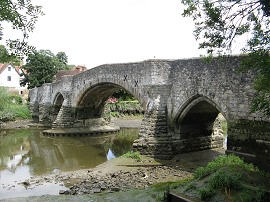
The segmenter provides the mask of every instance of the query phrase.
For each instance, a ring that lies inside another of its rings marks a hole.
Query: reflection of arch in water
[[[176,120],[174,121],[175,139],[178,139],[175,150],[185,151],[189,151],[206,149],[218,147],[223,147],[223,133],[221,125],[221,121],[219,117],[223,117],[223,122],[225,119],[222,115],[218,115],[222,112],[221,111],[217,104],[208,98],[203,96],[198,95],[190,99],[179,112]]]
[[[54,138],[48,138],[43,136],[33,135],[30,141],[30,160],[29,164],[31,168],[35,174],[42,175],[57,168],[64,171],[69,171],[78,169],[83,168],[92,168],[106,161],[106,153],[102,147],[102,144],[99,144],[103,141],[104,137],[100,138],[90,137],[72,138],[68,137]]]

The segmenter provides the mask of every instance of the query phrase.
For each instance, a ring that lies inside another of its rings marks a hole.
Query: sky
[[[194,28],[194,25],[191,19],[182,17],[183,7],[180,0],[75,0],[32,0],[34,4],[43,6],[43,11],[45,15],[40,17],[36,24],[34,32],[30,34],[29,43],[35,46],[37,50],[44,49],[49,49],[55,54],[61,51],[65,52],[68,57],[68,63],[76,65],[84,65],[89,69],[99,65],[110,63],[135,62],[150,59],[176,59],[198,57],[203,52],[198,50],[198,45],[192,33]]]

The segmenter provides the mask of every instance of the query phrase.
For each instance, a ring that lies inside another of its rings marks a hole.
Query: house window
[[[11,81],[11,76],[7,76],[7,81]]]
[[[9,71],[11,71],[11,67],[9,65],[8,70]]]

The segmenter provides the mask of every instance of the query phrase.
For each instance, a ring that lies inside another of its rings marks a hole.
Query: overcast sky
[[[192,20],[181,16],[182,10],[181,0],[75,0],[33,0],[35,4],[43,6],[43,11],[46,15],[39,18],[34,31],[30,36],[29,42],[34,45],[38,49],[48,49],[55,53],[63,51],[67,54],[69,64],[85,65],[88,69],[106,63],[113,63],[141,61],[154,58],[159,59],[176,59],[194,57],[198,57],[200,54],[197,48],[198,46],[192,33],[193,29],[193,24]]]

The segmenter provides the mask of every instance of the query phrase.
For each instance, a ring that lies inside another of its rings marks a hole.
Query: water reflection
[[[133,141],[137,138],[138,130],[136,129],[125,129],[116,134],[112,134],[104,136],[84,137],[46,137],[41,134],[41,130],[35,129],[19,129],[15,130],[10,130],[0,131],[0,176],[1,184],[10,183],[27,179],[32,176],[40,175],[51,172],[54,170],[70,171],[85,168],[92,168],[105,161],[121,155],[131,150]]]

